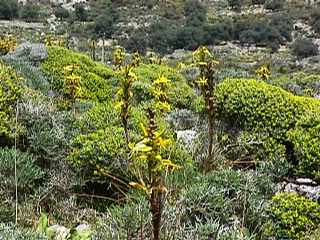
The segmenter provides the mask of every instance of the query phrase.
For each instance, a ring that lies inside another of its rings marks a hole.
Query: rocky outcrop
[[[306,197],[313,200],[320,201],[320,185],[317,185],[317,183],[310,179],[306,178],[300,178],[293,181],[289,181],[283,182],[278,185],[277,192],[293,192]]]

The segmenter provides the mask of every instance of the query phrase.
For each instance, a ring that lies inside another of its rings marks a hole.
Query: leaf
[[[38,223],[36,231],[40,233],[45,233],[47,228],[48,228],[48,218],[46,214],[42,213],[41,213]]]

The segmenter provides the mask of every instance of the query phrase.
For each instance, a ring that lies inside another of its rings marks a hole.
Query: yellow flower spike
[[[162,84],[166,84],[170,83],[170,80],[166,77],[162,75],[160,75],[154,82],[154,84],[158,84],[158,85]]]
[[[204,86],[207,85],[207,79],[204,77],[202,77],[200,78],[195,82],[200,86]]]
[[[148,195],[149,193],[149,192],[146,186],[143,184],[138,183],[134,182],[130,182],[129,185],[134,188],[139,189],[145,191]]]

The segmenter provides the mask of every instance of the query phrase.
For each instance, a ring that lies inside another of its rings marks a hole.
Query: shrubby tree
[[[0,3],[0,19],[4,19],[9,20],[18,17],[18,4],[17,0],[1,0]]]
[[[256,5],[263,4],[267,1],[265,0],[252,0],[252,5]]]
[[[273,11],[277,10],[281,10],[284,6],[284,2],[286,1],[280,0],[266,0],[265,4],[265,8]]]
[[[88,19],[88,12],[84,6],[83,4],[76,4],[75,6],[75,10],[74,15],[75,13],[75,18],[79,21],[87,21]]]
[[[242,1],[243,0],[228,0],[228,3],[231,8],[236,10],[240,10],[241,9]]]
[[[39,18],[39,6],[30,2],[27,2],[22,8],[20,12],[20,18],[21,18],[28,22],[35,21],[37,21]]]
[[[164,54],[171,51],[176,42],[177,34],[177,27],[167,21],[160,21],[155,23],[150,26],[149,41],[149,47],[150,47],[158,52],[162,54]]]
[[[126,49],[131,52],[135,52],[136,51],[140,53],[145,53],[148,46],[148,40],[146,37],[147,34],[145,29],[144,28],[140,28],[133,31],[129,38],[124,40],[120,41],[120,44]],[[162,45],[158,45],[159,49],[160,49]],[[152,44],[153,44],[153,40],[150,40]],[[154,32],[154,34],[155,36],[157,32]],[[156,50],[160,52],[162,51]]]
[[[69,11],[66,9],[62,7],[58,7],[55,11],[54,14],[56,17],[60,19],[61,22],[64,19],[68,18],[70,15]]]
[[[320,33],[320,8],[317,8],[313,10],[311,14],[310,19],[309,21],[313,28],[317,33]]]
[[[291,48],[292,48],[292,53],[296,56],[300,58],[304,58],[317,55],[319,53],[317,45],[316,45],[309,39],[297,39],[293,44]]]
[[[111,1],[106,1],[103,6],[103,11],[94,19],[94,23],[93,30],[94,34],[98,36],[99,37],[103,36],[107,37],[111,37],[115,30],[115,24],[117,19],[117,15],[112,5]]]

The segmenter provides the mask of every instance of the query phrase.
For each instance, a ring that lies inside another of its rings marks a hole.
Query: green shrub
[[[32,89],[40,91],[44,94],[47,94],[49,90],[50,86],[47,78],[41,70],[41,69],[31,65],[28,61],[16,58],[6,58],[5,60],[7,64],[11,66],[16,72],[24,78],[26,86]]]
[[[73,52],[67,49],[59,47],[49,47],[48,50],[49,55],[48,59],[43,62],[42,67],[45,73],[52,78],[51,84],[53,88],[61,93],[67,93],[68,97],[70,97],[68,93],[68,82],[65,73],[65,67],[70,66],[75,66],[74,74],[80,78],[80,85],[77,89],[77,97],[83,99],[87,99],[99,101],[104,101],[112,98],[111,82],[114,72],[110,69],[102,65],[91,60],[88,56]]]
[[[308,39],[298,39],[291,45],[293,55],[294,55],[300,58],[304,58],[313,56],[318,55],[319,52],[318,49],[317,45],[312,42],[312,40]]]
[[[3,19],[10,20],[18,17],[18,1],[16,0],[2,0],[0,3],[0,19]]]
[[[5,240],[8,239],[30,240],[44,240],[48,239],[48,238],[42,235],[31,231],[32,230],[27,229],[23,229],[18,227],[11,224],[0,224],[0,238]]]
[[[0,80],[1,78],[0,85],[0,147],[2,143],[3,145],[2,138],[11,138],[14,136],[15,124],[16,126],[15,119],[15,114],[17,101],[21,98],[22,93],[23,89],[21,83],[22,85],[22,80],[13,69],[7,66],[2,62],[0,62]],[[16,130],[19,131],[19,129]]]
[[[217,86],[215,94],[217,105],[217,117],[226,123],[227,127],[230,131],[229,137],[231,145],[235,143],[240,149],[240,154],[235,150],[234,158],[238,159],[267,160],[285,162],[285,159],[295,165],[297,169],[296,173],[306,176],[314,176],[320,165],[317,165],[317,161],[313,159],[316,155],[311,158],[303,158],[304,154],[310,155],[310,151],[314,152],[314,147],[305,142],[304,149],[298,144],[299,140],[293,138],[299,131],[299,127],[294,131],[299,121],[303,122],[304,117],[310,113],[320,113],[320,101],[312,98],[294,96],[294,95],[278,87],[272,86],[260,81],[245,79],[228,79]],[[288,135],[289,131],[293,131],[289,138]],[[302,135],[308,140],[307,134]],[[308,131],[313,131],[311,127]],[[309,146],[309,151],[305,148]],[[310,169],[311,165],[314,169]],[[305,161],[309,162],[307,165]]]
[[[37,181],[43,177],[43,171],[35,164],[35,160],[32,155],[22,152],[18,151],[20,150],[15,151],[14,149],[4,148],[0,148],[0,174],[1,188],[0,186],[1,191],[9,192],[13,193],[15,189],[14,167],[15,163],[15,157],[17,160],[17,167],[18,187],[19,191],[25,192],[33,190],[36,185]]]
[[[177,71],[167,66],[152,64],[143,64],[135,69],[138,81],[135,81],[133,85],[133,95],[137,103],[148,101],[153,97],[150,91],[151,85],[153,80],[155,80],[158,76],[162,74],[168,78],[172,82],[170,83],[171,87],[168,91],[168,96],[171,102],[171,105],[175,108],[179,108],[194,109],[194,104],[193,106],[194,101],[197,97],[192,88],[187,83],[183,76],[176,72]]]
[[[320,80],[320,75],[318,74],[310,74],[303,72],[295,72],[295,73],[288,75],[283,75],[276,78],[271,79],[270,83],[274,85],[279,86],[295,94],[295,95],[299,95],[308,96],[318,94],[320,90],[318,84]]]
[[[235,122],[240,129],[253,131],[258,133],[263,132],[278,139],[285,139],[285,135],[288,130],[296,124],[296,117],[303,113],[303,104],[293,95],[280,88],[269,85],[261,81],[257,81],[252,79],[227,79],[218,86],[215,94],[217,102],[217,112],[220,119],[229,120],[232,126]]]
[[[20,11],[20,18],[28,22],[37,21],[39,19],[40,15],[40,7],[38,5],[31,2],[27,2],[24,6],[23,5]]]
[[[307,172],[307,176],[315,178],[318,181],[320,181],[320,134],[319,136],[320,128],[320,113],[310,114],[302,117],[297,123],[296,127],[288,132],[288,136],[289,140],[293,143],[294,147],[294,151],[295,157],[298,161],[298,165],[296,169],[296,175],[305,175]]]
[[[284,1],[280,0],[266,0],[265,4],[265,8],[268,9],[273,10],[271,11],[280,10],[282,9],[284,5]]]
[[[265,210],[268,196],[272,194],[272,183],[268,177],[251,172],[246,173],[232,170],[220,170],[198,178],[195,182],[185,187],[180,198],[184,201],[185,216],[183,216],[183,220],[193,223],[199,221],[204,222],[208,219],[215,219],[220,225],[228,224],[233,220],[239,220],[241,226],[247,229],[253,234],[262,234],[264,225],[267,221]]]
[[[63,165],[58,161],[64,161],[69,150],[69,144],[76,131],[73,127],[74,117],[71,111],[58,111],[53,100],[47,97],[45,97],[35,92],[33,95],[29,94],[20,105],[20,113],[19,120],[23,125],[25,130],[24,133],[24,138],[23,147],[34,154],[41,166],[42,166],[50,172],[52,167],[57,168],[56,165]]]
[[[306,239],[306,236],[318,227],[320,223],[320,206],[318,203],[301,196],[300,196],[295,193],[279,193],[272,198],[271,204],[269,210],[271,218],[274,224],[274,229],[277,239],[295,239],[299,240]]]

